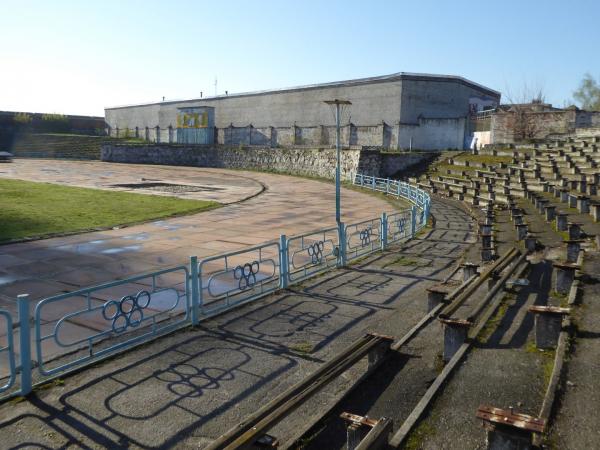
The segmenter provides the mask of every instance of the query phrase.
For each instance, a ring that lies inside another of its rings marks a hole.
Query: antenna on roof
[[[215,77],[214,86],[214,95],[217,96],[217,77]]]

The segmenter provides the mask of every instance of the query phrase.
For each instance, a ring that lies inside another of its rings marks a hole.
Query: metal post
[[[18,304],[19,321],[20,329],[19,333],[20,343],[21,380],[21,395],[24,396],[28,395],[32,389],[31,351],[31,335],[30,324],[29,301],[29,294],[23,294],[18,296],[17,300]]]
[[[375,190],[376,186],[376,178],[373,174],[372,179],[372,190]]]
[[[200,281],[199,277],[197,256],[190,256],[190,277],[192,298],[191,301],[191,320],[192,326],[196,326],[198,324],[199,308],[199,285]]]
[[[340,222],[338,226],[338,238],[339,246],[338,263],[338,267],[344,267],[346,264],[346,229],[344,223]]]
[[[416,231],[416,218],[417,210],[416,206],[413,205],[411,209],[411,239],[415,237]]]
[[[340,159],[341,147],[340,124],[340,104],[336,102],[336,159],[337,157],[336,164],[336,223],[339,225],[341,221],[340,200]]]
[[[335,173],[336,195],[336,222],[339,226],[341,222],[341,194],[340,190],[341,180],[341,138],[340,121],[341,123],[340,105],[351,105],[351,101],[335,99],[333,100],[326,100],[325,103],[331,106],[335,105],[336,133],[336,168]]]
[[[383,212],[381,218],[381,250],[385,250],[388,244],[388,218],[386,212]]]
[[[288,286],[289,268],[288,243],[287,239],[285,235],[280,235],[280,288],[285,290]]]

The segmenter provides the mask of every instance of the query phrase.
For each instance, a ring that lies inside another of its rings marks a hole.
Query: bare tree
[[[538,118],[537,112],[541,112],[548,106],[545,102],[545,95],[543,87],[539,85],[534,86],[524,83],[520,91],[516,93],[509,88],[506,89],[504,96],[507,100],[505,104],[500,106],[497,114],[496,125],[496,132],[504,135],[504,141],[521,141],[532,140],[540,137],[541,125]]]

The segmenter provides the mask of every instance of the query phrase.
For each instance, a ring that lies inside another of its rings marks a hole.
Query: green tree
[[[586,73],[581,81],[578,89],[574,91],[573,96],[581,105],[583,109],[587,110],[600,111],[600,84],[588,73]]]
[[[16,125],[23,126],[28,125],[32,122],[32,118],[29,114],[20,112],[16,113],[13,119]]]
[[[52,132],[66,132],[70,129],[68,117],[64,115],[60,114],[42,114],[42,121],[39,128],[43,131]]]

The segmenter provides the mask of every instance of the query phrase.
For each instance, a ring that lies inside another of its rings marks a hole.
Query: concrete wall
[[[481,146],[491,144],[491,131],[478,131],[473,133],[473,137],[477,139],[476,144],[477,144],[477,148],[481,148]]]
[[[600,127],[600,112],[580,111],[573,109],[568,109],[564,110],[536,112],[532,112],[528,114],[526,120],[530,122],[529,128],[535,131],[534,139],[545,139],[548,135],[578,133],[581,129],[584,134],[586,128]],[[516,140],[513,132],[514,128],[513,124],[514,120],[512,113],[505,113],[496,113],[492,115],[491,126],[491,142],[494,144],[501,144],[514,143]]]
[[[450,119],[430,119],[420,118],[416,124],[412,125],[407,124],[401,125],[399,133],[400,139],[398,147],[402,149],[406,149],[410,148],[422,150],[457,149],[464,149],[466,118]]]
[[[157,104],[119,108],[109,108],[105,111],[107,123],[113,128],[158,126],[165,129],[170,125],[174,126],[178,107],[207,106],[215,107],[215,123],[217,128],[236,127],[243,127],[251,124],[256,127],[272,126],[277,127],[288,127],[295,123],[300,126],[335,125],[335,117],[330,107],[322,101],[336,98],[349,99],[353,103],[351,111],[344,123],[370,124],[385,121],[389,123],[397,122],[400,114],[401,81],[394,82],[319,88],[291,91],[275,91],[271,93],[256,95],[235,95],[177,102],[165,102]]]
[[[500,97],[498,93],[459,77],[400,73],[388,76],[271,91],[171,102],[106,109],[106,121],[113,131],[117,128],[166,129],[170,126],[174,127],[178,107],[210,106],[215,108],[216,137],[218,143],[282,146],[295,144],[314,145],[332,144],[335,140],[335,133],[332,128],[336,120],[331,108],[322,101],[335,98],[351,100],[352,104],[347,114],[342,116],[342,126],[351,126],[345,131],[344,144],[349,145],[377,145],[388,148],[408,148],[411,136],[421,142],[412,148],[430,149],[463,148],[465,141],[465,119],[474,105],[481,105],[498,102]]]
[[[400,122],[404,124],[417,124],[420,117],[427,118],[466,118],[470,111],[470,105],[476,103],[478,107],[499,102],[499,95],[487,93],[480,89],[450,80],[435,81],[424,79],[408,79],[403,81]]]
[[[177,145],[144,144],[108,144],[102,146],[101,160],[109,162],[170,165],[263,170],[331,178],[335,177],[336,149],[311,148],[278,149],[259,147],[240,148],[236,147]],[[378,150],[362,149],[344,149],[341,156],[341,168],[343,177],[358,172],[363,174],[387,177],[431,157],[431,155],[414,153],[384,153]]]

